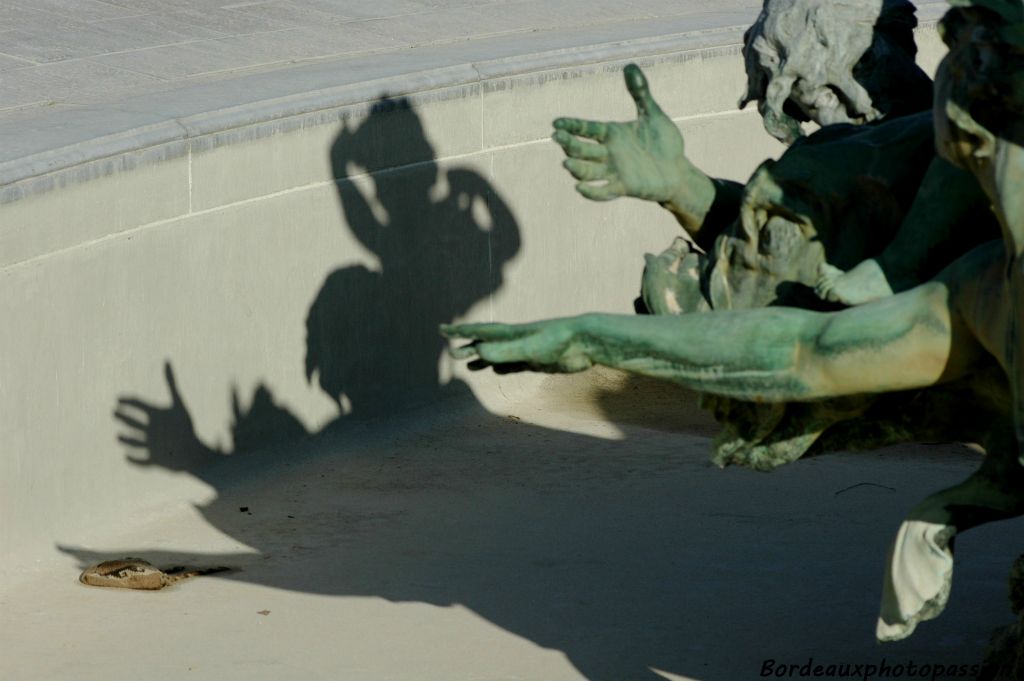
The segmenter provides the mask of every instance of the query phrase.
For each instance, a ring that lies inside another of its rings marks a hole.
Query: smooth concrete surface
[[[884,548],[903,513],[923,495],[962,478],[977,462],[960,451],[921,447],[800,462],[770,476],[707,467],[709,425],[687,394],[598,372],[568,379],[467,373],[447,359],[436,325],[454,319],[521,320],[593,310],[629,312],[646,252],[662,250],[679,229],[660,208],[627,199],[598,205],[577,197],[548,136],[556,115],[625,119],[635,114],[621,81],[621,66],[635,60],[649,73],[654,93],[683,129],[690,158],[714,175],[743,180],[761,160],[781,153],[754,113],[734,110],[744,79],[737,40],[755,2],[723,3],[711,14],[694,2],[594,14],[596,23],[572,24],[586,3],[459,4],[472,19],[458,36],[339,58],[334,44],[309,42],[315,54],[284,65],[288,44],[258,32],[227,71],[166,75],[158,84],[62,75],[78,89],[66,99],[0,111],[0,490],[0,679],[98,679],[126,673],[158,679],[756,679],[763,657],[803,663],[807,654],[867,665],[882,655],[924,663],[976,661],[989,628],[1003,616],[1003,574],[1015,552],[1008,525],[980,531],[957,545],[965,558],[949,613],[906,644],[878,649],[871,638]],[[0,6],[7,21],[38,21],[0,31],[17,49],[0,86],[65,65],[91,74],[108,55],[115,22],[175,28],[209,10],[210,30],[224,32],[239,12],[267,21],[308,21],[311,3],[72,2],[26,2]],[[74,583],[82,564],[128,553],[162,563],[226,564],[239,570],[152,595],[91,590]],[[86,46],[51,63],[25,63],[47,21]],[[942,50],[932,29],[919,32],[923,64],[935,64]],[[139,42],[119,56],[144,61],[164,48]],[[237,35],[202,35],[197,59]],[[488,34],[486,12],[497,11],[513,28]],[[442,25],[459,15],[409,0]],[[276,31],[305,36],[306,23]],[[320,0],[317,12],[343,5]]]

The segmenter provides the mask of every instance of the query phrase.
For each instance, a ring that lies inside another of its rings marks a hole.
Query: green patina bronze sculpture
[[[739,107],[756,100],[767,131],[788,145],[804,135],[799,123],[812,120],[821,125],[840,123],[860,123],[919,111],[930,106],[931,93],[930,82],[912,59],[916,51],[912,30],[916,26],[915,7],[906,0],[836,0],[828,3],[811,0],[770,0],[744,38],[744,56],[749,85]]]
[[[574,373],[598,364],[681,383],[701,391],[724,427],[713,458],[719,465],[740,464],[766,470],[815,452],[924,438],[977,443],[987,452],[979,470],[962,483],[924,499],[901,525],[888,558],[877,635],[883,642],[908,637],[919,622],[938,616],[947,601],[952,577],[952,538],[973,526],[1024,514],[1024,359],[1024,336],[1017,329],[1024,307],[1024,191],[1024,31],[1024,7],[1019,0],[955,0],[939,26],[949,51],[938,72],[934,108],[914,113],[906,81],[920,82],[913,67],[896,68],[904,85],[870,77],[872,47],[885,39],[888,58],[912,60],[912,13],[905,2],[845,3],[837,15],[847,24],[862,15],[876,31],[869,41],[859,25],[840,34],[849,42],[834,63],[862,71],[857,91],[839,68],[816,73],[809,57],[806,74],[770,58],[792,26],[797,0],[769,3],[747,37],[748,93],[744,100],[758,100],[768,130],[793,144],[777,162],[762,163],[745,186],[708,177],[685,158],[683,138],[652,97],[640,68],[625,68],[626,87],[637,104],[638,118],[629,124],[557,119],[554,137],[570,157],[564,162],[584,197],[600,200],[631,196],[658,202],[674,214],[687,234],[659,255],[647,257],[638,316],[595,314],[523,324],[460,324],[443,326],[445,336],[471,341],[452,352],[478,366]],[[807,12],[819,37],[830,30],[828,19]],[[801,119],[823,123],[821,130],[803,137]]]

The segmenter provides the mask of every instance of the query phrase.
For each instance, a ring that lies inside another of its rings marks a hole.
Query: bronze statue
[[[1024,287],[1019,255],[1024,248],[1024,139],[1024,80],[1024,7],[1019,0],[955,0],[940,27],[950,51],[938,70],[934,111],[861,126],[834,124],[795,142],[778,162],[762,164],[745,187],[708,178],[684,158],[682,137],[654,101],[638,67],[626,67],[626,83],[638,107],[638,121],[612,124],[565,119],[555,121],[555,139],[569,155],[566,165],[584,195],[598,200],[627,195],[658,201],[676,215],[689,236],[649,259],[642,292],[650,316],[592,314],[525,324],[460,324],[443,326],[445,336],[471,341],[452,352],[480,366],[574,373],[598,364],[686,384],[708,395],[728,434],[718,442],[715,460],[767,469],[795,459],[814,447],[865,446],[921,437],[978,443],[987,453],[978,471],[962,483],[924,499],[901,525],[889,556],[876,636],[883,641],[908,637],[919,622],[938,616],[947,601],[952,575],[952,538],[973,526],[1024,514],[1024,471],[1020,449],[1023,436],[1024,336],[1018,330]],[[842,310],[840,270],[875,257],[908,265],[906,291]],[[864,121],[878,117],[857,98],[849,102]]]

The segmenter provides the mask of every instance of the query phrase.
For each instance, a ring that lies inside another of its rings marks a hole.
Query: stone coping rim
[[[641,38],[576,48],[561,49],[452,66],[444,66],[289,95],[255,100],[248,103],[167,120],[87,140],[18,158],[0,162],[0,188],[79,165],[145,149],[277,120],[371,102],[383,95],[398,97],[540,71],[620,60],[632,57],[643,59],[667,53],[737,45],[746,27],[732,26],[663,36]]]

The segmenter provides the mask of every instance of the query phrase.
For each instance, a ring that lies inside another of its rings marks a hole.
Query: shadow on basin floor
[[[758,677],[762,660],[786,654],[801,665],[809,655],[862,665],[881,658],[872,637],[882,557],[907,504],[963,475],[972,462],[946,464],[924,475],[892,453],[810,460],[771,475],[713,469],[707,464],[709,421],[693,419],[692,395],[633,380],[600,396],[602,408],[623,427],[624,439],[611,440],[532,426],[454,399],[450,410],[435,408],[440,399],[469,392],[462,383],[439,384],[436,365],[444,344],[436,329],[500,287],[503,266],[519,251],[519,227],[498,192],[471,169],[439,170],[417,114],[402,100],[382,100],[363,124],[340,134],[330,153],[336,178],[363,177],[337,180],[345,222],[382,263],[379,273],[357,265],[329,274],[308,312],[306,374],[335,400],[344,416],[313,434],[262,385],[245,408],[236,393],[231,452],[200,442],[170,363],[165,370],[172,403],[164,407],[138,397],[122,397],[116,413],[136,464],[189,472],[217,489],[217,498],[199,509],[209,524],[255,550],[255,554],[203,555],[128,548],[114,552],[62,546],[85,565],[117,555],[139,555],[156,564],[224,564],[242,569],[218,577],[302,592],[464,606],[507,631],[565,655],[591,681],[661,680],[655,669],[706,681]],[[955,594],[949,614],[907,643],[885,649],[886,657],[962,663],[979,657],[977,638],[991,627],[991,617],[966,617],[967,607]],[[970,586],[971,604],[1003,604],[1002,586],[986,578],[1004,571],[1007,561],[966,568],[958,579]],[[863,480],[878,482],[838,496],[835,492]],[[374,167],[389,154],[393,172]]]
[[[656,680],[655,668],[701,681],[758,678],[764,659],[803,664],[809,658],[864,664],[913,660],[918,664],[972,664],[991,628],[1006,618],[1004,573],[1014,553],[1010,526],[963,539],[956,587],[947,613],[903,643],[879,648],[873,638],[883,560],[893,530],[911,502],[961,476],[972,463],[937,465],[923,475],[908,451],[820,457],[766,475],[737,469],[721,471],[706,464],[707,443],[675,433],[627,426],[623,440],[609,440],[539,427],[469,409],[392,429],[365,424],[335,435],[246,455],[233,467],[227,460],[204,476],[219,496],[200,510],[210,525],[258,551],[249,555],[202,555],[146,550],[136,546],[101,553],[67,547],[83,564],[119,555],[138,555],[157,564],[231,565],[241,570],[215,577],[322,595],[372,597],[444,607],[458,604],[516,636],[565,654],[582,676],[593,681]]]

